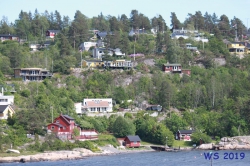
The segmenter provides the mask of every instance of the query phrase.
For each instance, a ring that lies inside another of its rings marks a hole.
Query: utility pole
[[[53,106],[49,107],[52,109],[51,113],[52,115],[52,122],[50,123],[53,123],[53,110]]]
[[[81,51],[81,70],[82,68],[82,49]]]
[[[52,75],[53,73],[53,58],[52,60]]]
[[[238,41],[237,32],[237,24],[235,24],[235,34],[236,36],[235,41]]]
[[[74,30],[74,51],[75,49],[75,28]]]
[[[46,66],[46,70],[47,68],[47,53],[44,54],[46,54],[45,61],[46,65],[45,63]]]
[[[250,18],[246,18],[247,20],[247,33],[248,31],[248,19],[250,19]]]

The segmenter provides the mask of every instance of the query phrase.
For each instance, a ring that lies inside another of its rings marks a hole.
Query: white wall
[[[112,112],[113,110],[112,98],[107,98],[103,99],[99,98],[93,98],[91,99],[84,99],[83,102],[83,107],[86,107],[88,105],[85,104],[89,101],[107,101],[109,103],[109,107],[107,108],[106,112]],[[92,110],[88,107],[87,110],[90,112],[99,112],[97,110],[95,111],[90,111]],[[102,112],[101,110],[100,112]]]

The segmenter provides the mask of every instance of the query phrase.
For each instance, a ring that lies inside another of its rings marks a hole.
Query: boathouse
[[[130,135],[131,136],[126,136],[124,140],[124,146],[129,147],[140,147],[140,144],[141,140],[139,136],[137,135],[132,136]]]

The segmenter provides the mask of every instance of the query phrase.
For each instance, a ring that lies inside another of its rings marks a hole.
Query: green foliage
[[[124,137],[128,135],[134,135],[135,133],[135,125],[134,127],[133,123],[126,119],[120,116],[116,119],[116,120],[113,125],[113,130],[112,128],[114,135],[114,136],[119,137]]]
[[[140,114],[136,115],[138,116],[134,123],[135,123],[136,129],[136,134],[138,134],[142,140],[148,141],[154,143],[165,145],[172,146],[174,141],[174,136],[172,132],[164,125],[162,124],[158,124],[154,118],[147,116],[149,115],[144,115],[140,113]]]
[[[202,133],[199,131],[194,132],[191,136],[192,142],[198,145],[200,144],[200,139],[202,142],[203,143],[211,143],[212,140],[211,139],[206,133]]]

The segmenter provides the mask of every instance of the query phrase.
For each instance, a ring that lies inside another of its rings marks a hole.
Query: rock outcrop
[[[220,150],[228,150],[245,149],[250,150],[250,136],[237,136],[235,137],[225,137],[221,138],[220,142],[217,144],[211,144],[213,143],[207,144],[203,144],[197,147],[196,149],[209,150],[211,150],[217,148]]]

